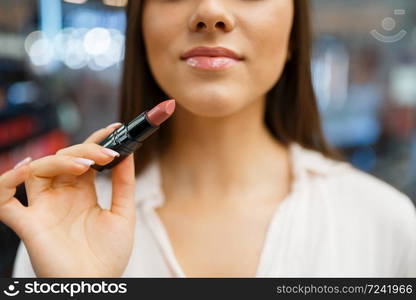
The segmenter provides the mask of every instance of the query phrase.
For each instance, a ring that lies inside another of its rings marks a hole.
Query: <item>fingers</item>
[[[93,160],[65,155],[50,155],[31,162],[29,166],[31,173],[25,182],[26,188],[29,198],[29,204],[32,204],[37,195],[51,188],[54,177],[65,174],[68,175],[78,176],[85,173],[94,162]]]
[[[110,149],[106,148],[94,143],[85,143],[81,144],[74,145],[60,150],[55,154],[58,156],[63,155],[68,156],[85,158],[93,160],[96,163],[100,165],[105,165],[112,161],[115,157],[120,155],[118,153]]]
[[[28,165],[32,159],[28,158],[22,161],[23,165],[17,164],[15,168],[6,172],[0,176],[0,188],[2,192],[0,194],[0,204],[2,201],[2,199],[11,197],[14,195],[16,186],[23,182],[27,177],[29,173]]]
[[[118,128],[123,124],[121,123],[114,123],[112,124],[111,124],[106,127],[96,131],[87,138],[84,142],[85,143],[98,143],[113,132],[113,131]],[[90,185],[94,183],[95,181],[96,172],[94,169],[90,169],[89,171],[82,175],[79,179],[79,185]]]
[[[78,176],[84,173],[94,162],[93,160],[79,157],[75,157],[67,155],[49,155],[34,161],[30,164],[31,174],[33,176],[44,179],[51,179],[56,176],[64,174],[68,174]]]
[[[91,134],[84,142],[85,143],[97,143],[99,142],[110,134],[116,129],[120,127],[123,124],[119,123],[114,123],[109,125],[105,128],[100,129]]]
[[[130,222],[135,222],[135,207],[134,203],[135,183],[134,156],[131,154],[112,169],[112,202],[111,211],[114,213],[127,218]],[[122,125],[121,123],[115,123],[95,132],[86,139],[84,143],[98,143]]]
[[[105,165],[112,161],[116,157],[120,155],[117,152],[94,143],[83,143],[59,150],[56,155],[64,155],[76,157],[81,157],[91,159],[98,165]],[[54,186],[57,187],[63,185],[71,184],[71,182],[75,182],[76,178],[73,176],[63,175],[54,180]],[[80,180],[80,185],[88,186],[93,184],[95,179],[95,172],[92,168],[89,173],[88,171]]]
[[[113,168],[112,175],[112,200],[111,211],[116,214],[117,214],[126,218],[131,222],[135,222],[135,214],[136,212],[134,200],[135,196],[135,182],[134,156],[135,155],[131,154]]]
[[[108,152],[108,149],[93,143],[81,144],[73,146],[60,150],[58,155],[54,155],[46,156],[40,159],[33,161],[30,165],[31,175],[26,181],[26,187],[29,197],[29,204],[34,203],[35,196],[51,188],[56,188],[60,186],[75,184],[78,176],[80,176],[88,171],[91,165],[95,163],[102,164],[109,164],[118,154],[114,152]]]
[[[9,171],[0,176],[0,220],[13,229],[16,233],[20,232],[18,227],[21,222],[26,219],[25,216],[26,211],[25,207],[21,204],[19,200],[13,197],[16,191],[16,187],[23,182],[30,175],[30,170],[28,164],[31,160],[27,160],[24,164],[17,168]]]
[[[47,156],[35,161],[30,164],[31,176],[27,179],[25,183],[28,196],[29,204],[33,203],[35,196],[42,192],[51,188],[56,188],[65,185],[83,184],[84,185],[92,185],[95,177],[95,171],[89,167],[95,163],[102,165],[110,163],[119,154],[113,150],[105,148],[93,142],[99,141],[109,135],[114,130],[122,125],[121,123],[115,123],[97,131],[87,138],[84,143],[72,146],[59,150],[55,155]]]

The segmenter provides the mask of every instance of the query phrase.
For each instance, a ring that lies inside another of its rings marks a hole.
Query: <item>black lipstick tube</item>
[[[120,156],[116,158],[108,164],[103,166],[95,164],[91,167],[100,172],[106,169],[110,169],[119,163],[129,155],[139,149],[147,138],[156,131],[159,127],[152,124],[147,117],[147,110],[126,125],[124,124],[98,143],[100,145],[118,152]]]

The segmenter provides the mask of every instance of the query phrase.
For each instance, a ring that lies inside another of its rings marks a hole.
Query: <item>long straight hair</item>
[[[344,160],[343,156],[326,142],[322,131],[320,118],[312,83],[310,66],[311,62],[311,37],[309,15],[309,8],[306,0],[294,0],[294,17],[290,40],[290,58],[287,62],[280,78],[267,94],[264,121],[273,136],[282,144],[287,146],[292,142],[296,142],[305,148],[318,151],[327,157],[338,160]],[[120,120],[124,123],[131,120],[143,111],[149,109],[164,100],[169,99],[168,95],[161,89],[152,76],[146,56],[145,47],[141,29],[143,4],[142,0],[129,1],[127,8],[127,24],[125,58],[120,95],[121,99]],[[135,158],[136,175],[140,172],[155,153],[160,153],[170,138],[171,127],[169,119],[141,148]]]

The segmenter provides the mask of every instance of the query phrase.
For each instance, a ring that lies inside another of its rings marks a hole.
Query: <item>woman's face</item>
[[[156,81],[169,97],[176,99],[179,105],[196,115],[214,117],[227,116],[263,98],[279,79],[286,61],[293,18],[293,0],[144,0],[143,22],[142,27],[147,56],[151,71]],[[229,48],[243,57],[229,68],[220,70],[200,69],[188,63],[180,57],[190,49],[201,46]]]

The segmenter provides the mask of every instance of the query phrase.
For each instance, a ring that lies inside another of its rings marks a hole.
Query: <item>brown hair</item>
[[[294,0],[294,17],[290,40],[290,58],[287,62],[280,78],[273,88],[266,95],[265,121],[273,136],[283,145],[287,145],[293,141],[308,149],[315,150],[332,159],[343,160],[342,155],[327,144],[323,134],[315,96],[312,85],[310,66],[310,55],[311,35],[309,21],[309,9],[306,0]],[[141,28],[142,22],[142,0],[129,1],[127,9],[126,51],[121,90],[121,103],[120,118],[123,123],[128,122],[144,110],[150,109],[159,102],[170,98],[158,85],[151,74],[147,60]],[[136,174],[140,172],[155,152],[159,152],[168,141],[170,129],[169,120],[141,147],[139,154],[135,156]]]

